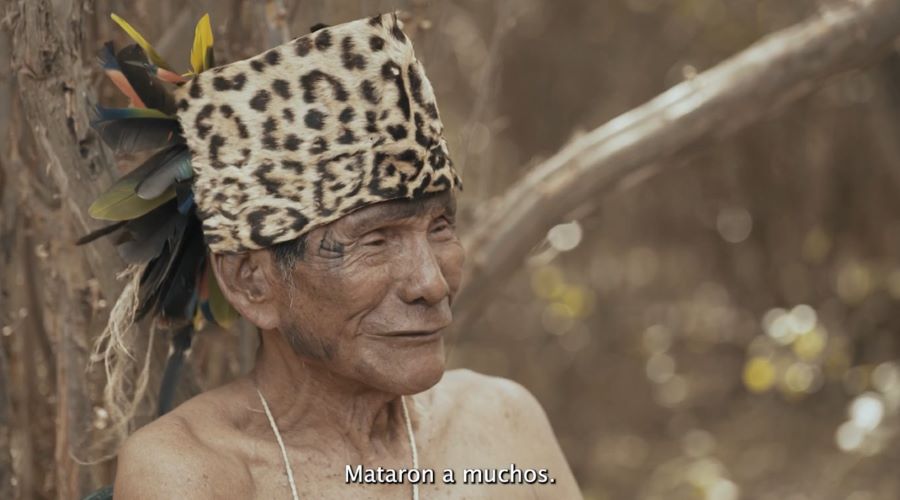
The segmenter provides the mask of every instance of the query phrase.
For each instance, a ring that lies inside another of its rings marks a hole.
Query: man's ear
[[[279,283],[273,270],[274,260],[269,250],[256,250],[238,254],[211,254],[210,258],[215,276],[225,297],[242,316],[261,329],[266,330],[276,329],[280,322],[278,302],[280,296]]]

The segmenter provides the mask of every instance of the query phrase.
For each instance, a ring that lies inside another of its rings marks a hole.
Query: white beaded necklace
[[[288,458],[285,446],[279,430],[276,424],[266,399],[258,388],[255,388],[259,397],[270,425],[274,433],[281,452],[288,480],[291,490],[292,500],[299,500],[299,496],[291,467]],[[405,397],[401,396],[401,404],[408,438],[411,450],[413,469],[418,470],[419,466],[418,461],[417,449],[406,402]],[[418,483],[412,483],[412,496],[413,500],[419,500]]]

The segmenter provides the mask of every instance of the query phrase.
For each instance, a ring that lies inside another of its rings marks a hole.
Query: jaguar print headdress
[[[99,55],[105,72],[132,103],[128,108],[98,108],[93,125],[105,142],[118,152],[156,151],[147,161],[123,177],[89,207],[92,217],[115,222],[80,239],[79,245],[111,233],[124,260],[132,265],[132,282],[112,312],[107,337],[149,314],[162,324],[180,328],[174,352],[182,352],[204,319],[226,325],[235,315],[219,289],[208,262],[207,251],[226,253],[264,248],[293,239],[369,204],[463,187],[450,161],[433,90],[395,13],[319,29],[249,59],[215,67],[210,19],[205,15],[197,25],[189,74],[177,74],[132,26],[113,14],[113,18],[136,43],[117,52],[110,41]]]
[[[310,228],[333,221],[355,209],[380,201],[450,189],[459,183],[451,165],[432,89],[396,16],[386,15],[325,28],[252,58],[203,72],[175,93],[179,118],[193,154],[194,192],[209,249],[220,253],[262,248],[300,236]]]

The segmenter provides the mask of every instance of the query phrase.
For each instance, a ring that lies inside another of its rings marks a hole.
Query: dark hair
[[[305,257],[307,242],[307,234],[304,234],[299,237],[291,240],[275,244],[269,248],[275,258],[275,260],[283,274],[288,275],[298,261],[303,261]]]

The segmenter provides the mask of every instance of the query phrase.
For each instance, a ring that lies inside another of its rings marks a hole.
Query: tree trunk
[[[79,498],[105,480],[106,466],[82,467],[75,459],[88,455],[96,390],[88,383],[86,368],[94,334],[103,326],[106,310],[95,291],[99,290],[114,298],[120,287],[114,276],[123,265],[109,242],[76,249],[74,239],[97,226],[87,218],[86,207],[112,179],[111,160],[89,127],[88,111],[94,98],[94,88],[81,56],[84,35],[83,18],[91,3],[79,1],[20,0],[9,5],[8,27],[13,37],[11,74],[15,76],[21,113],[22,149],[31,141],[41,161],[26,161],[16,152],[4,165],[8,185],[4,192],[3,206],[15,207],[14,224],[3,229],[6,242],[19,242],[12,255],[6,255],[8,292],[20,299],[4,301],[4,317],[21,319],[12,335],[24,341],[18,362],[29,372],[18,371],[22,397],[20,427],[38,435],[42,411],[55,409],[55,440],[48,443],[55,448],[55,468],[43,463],[23,463],[23,467],[34,467],[33,484],[23,484],[22,497],[42,496],[53,489],[59,499]],[[41,387],[56,388],[55,400],[49,399],[51,408],[42,409]],[[42,379],[33,369],[38,364],[48,367]],[[8,309],[17,303],[21,313]],[[41,349],[41,338],[48,348]]]
[[[0,307],[0,498],[15,498],[13,483],[17,481],[12,460],[11,431],[14,415],[10,383],[11,367],[6,355],[7,349],[4,340],[10,330],[6,324],[8,311]],[[0,304],[5,304],[10,298],[4,279],[8,270],[7,264],[11,258],[12,248],[6,236],[15,222],[15,212],[13,203],[11,203],[12,185],[6,172],[8,160],[0,157]],[[13,97],[12,82],[8,72],[0,72],[0,149],[7,152],[10,144],[9,118]],[[9,67],[11,54],[9,33],[4,32],[0,38],[0,67]]]

